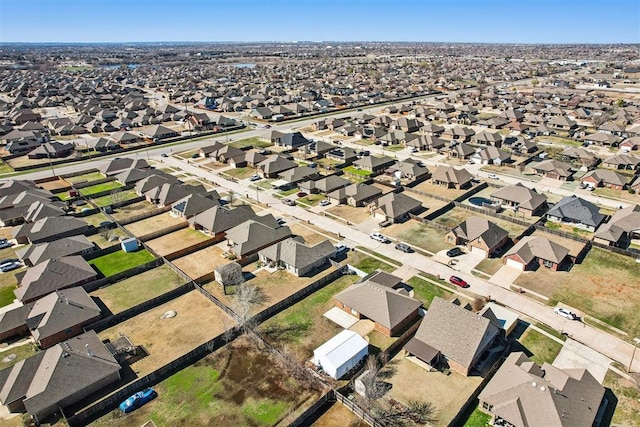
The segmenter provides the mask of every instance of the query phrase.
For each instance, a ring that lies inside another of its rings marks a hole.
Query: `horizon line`
[[[5,45],[88,45],[111,44],[246,44],[250,43],[255,44],[267,44],[271,43],[292,44],[314,44],[337,43],[347,43],[351,44],[364,43],[382,43],[401,44],[414,43],[437,44],[459,44],[482,45],[569,45],[578,46],[589,45],[593,46],[602,45],[617,45],[640,46],[640,43],[624,42],[564,42],[560,41],[556,42],[495,42],[477,41],[473,42],[469,41],[430,41],[406,40],[402,41],[380,40],[323,40],[319,41],[305,40],[255,40],[239,41],[241,40],[213,41],[196,40],[188,41],[175,41],[166,40],[162,41],[53,41],[0,41],[0,46]]]

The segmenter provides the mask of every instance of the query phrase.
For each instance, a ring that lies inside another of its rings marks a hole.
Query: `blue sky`
[[[0,0],[0,42],[114,42],[157,41],[418,41],[450,42],[536,43],[640,43],[640,0],[340,0],[51,0]]]

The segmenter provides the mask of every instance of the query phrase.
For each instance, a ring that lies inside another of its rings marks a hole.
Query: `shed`
[[[348,330],[344,330],[316,349],[314,351],[312,362],[319,368],[334,379],[338,379],[342,377],[353,368],[364,358],[368,355],[368,343],[358,333]]]
[[[132,237],[133,238],[127,238],[122,240],[121,243],[121,247],[124,252],[133,252],[137,250],[138,250],[138,241],[137,239]]]

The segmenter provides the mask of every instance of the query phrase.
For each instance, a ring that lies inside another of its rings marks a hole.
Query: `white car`
[[[386,237],[380,233],[376,232],[370,234],[370,238],[371,238],[382,243],[390,243],[390,240]]]
[[[496,174],[490,173],[488,175],[489,180],[490,179],[499,180],[499,178]]]
[[[257,181],[261,179],[261,177],[259,175],[255,174],[253,175],[248,179],[253,182],[253,181]]]
[[[570,320],[578,320],[578,316],[574,313],[566,309],[559,307],[558,307],[554,309],[554,313],[566,318]]]
[[[331,202],[329,200],[325,199],[321,201],[320,201],[319,205],[322,206],[326,206],[330,205]]]

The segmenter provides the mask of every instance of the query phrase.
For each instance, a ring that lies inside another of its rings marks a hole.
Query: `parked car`
[[[401,251],[401,252],[410,253],[414,252],[412,248],[408,245],[404,243],[398,243],[395,245],[395,249]]]
[[[196,159],[200,157],[200,154],[198,153],[194,153],[191,157],[192,159]]]
[[[148,388],[140,392],[138,392],[131,396],[119,405],[120,410],[125,413],[129,413],[149,402],[157,397],[157,393],[152,388]]]
[[[277,219],[276,217],[276,221],[279,225],[283,226],[282,225],[286,224],[286,221],[282,218],[278,217]]]
[[[166,158],[170,157],[169,156],[167,153],[163,153],[162,152],[161,157]]]
[[[6,239],[0,239],[0,249],[8,248],[12,246],[13,246],[14,243],[9,241]]]
[[[303,197],[307,196],[307,193],[303,191],[301,191],[297,193],[297,197]]]
[[[470,286],[469,285],[466,281],[459,277],[455,276],[451,276],[449,279],[450,283],[463,288],[467,288]]]
[[[294,200],[288,199],[284,199],[283,198],[282,203],[289,206],[295,206],[296,204]]]
[[[579,320],[578,316],[574,313],[566,309],[559,307],[558,307],[554,309],[554,313],[566,318],[570,320]]]
[[[326,206],[330,205],[331,202],[327,199],[323,199],[325,200],[321,200],[319,204],[321,206]]]
[[[249,180],[252,182],[260,180],[262,178],[259,175],[255,174],[251,176],[250,176]]]
[[[0,264],[0,271],[3,272],[8,272],[21,267],[22,266],[20,262],[16,259],[12,259],[14,260],[6,260],[1,263]]]
[[[499,178],[496,174],[490,173],[488,175],[489,180],[490,179],[499,180]]]
[[[463,252],[459,247],[454,247],[446,252],[446,255],[449,257],[455,257],[464,254],[464,250]]]
[[[370,234],[370,238],[372,238],[372,239],[380,242],[385,244],[390,243],[390,240],[386,237],[380,233],[376,232]]]
[[[340,255],[349,251],[349,247],[343,244],[338,244],[334,247],[336,247],[336,255]]]

